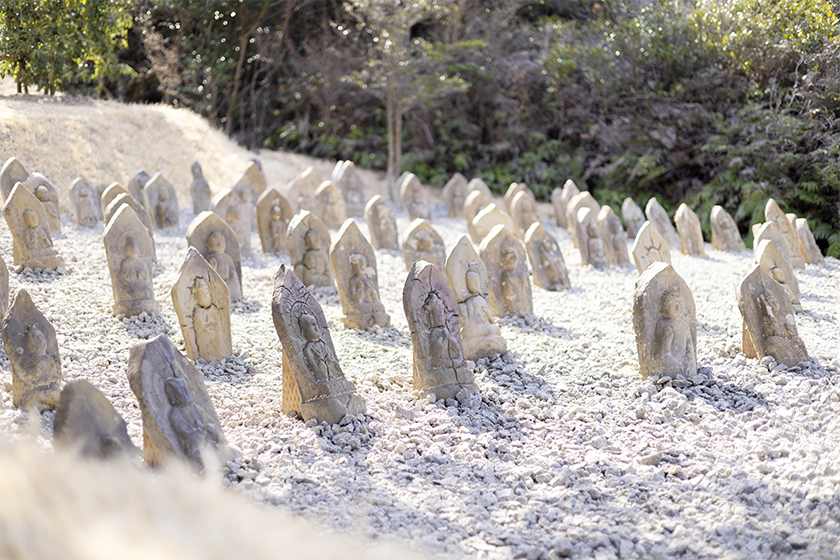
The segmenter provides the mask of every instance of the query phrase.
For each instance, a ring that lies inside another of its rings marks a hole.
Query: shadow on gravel
[[[411,348],[411,338],[406,334],[404,334],[394,327],[381,328],[379,332],[357,329],[351,329],[354,335],[361,339],[378,345],[399,348]]]
[[[246,314],[252,314],[258,312],[262,309],[262,303],[258,301],[246,300],[241,300],[231,303],[231,313],[243,315]]]
[[[563,327],[554,325],[550,320],[534,315],[523,315],[519,315],[499,318],[499,325],[513,329],[516,329],[519,333],[545,336],[555,338],[566,337],[570,337],[571,331]]]
[[[769,406],[764,396],[757,393],[750,386],[740,387],[734,384],[720,381],[714,378],[711,367],[700,367],[697,375],[689,383],[683,386],[672,385],[673,389],[682,394],[690,401],[694,399],[701,399],[711,406],[720,411],[731,410],[737,413],[748,412],[759,406],[765,407]]]

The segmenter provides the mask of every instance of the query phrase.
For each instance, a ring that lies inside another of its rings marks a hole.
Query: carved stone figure
[[[196,215],[204,211],[210,210],[212,195],[210,187],[203,174],[201,166],[196,160],[191,165],[191,170],[193,179],[190,185],[190,192],[193,209],[193,213]]]
[[[9,274],[7,266],[4,260],[0,256],[0,319],[7,313],[9,303],[10,290],[9,285]]]
[[[443,271],[446,258],[445,246],[441,237],[427,221],[417,217],[403,232],[401,242],[406,268],[410,270],[413,263],[418,260],[429,261]]]
[[[257,229],[260,237],[263,253],[287,254],[287,242],[286,238],[288,225],[293,215],[291,204],[281,193],[278,187],[273,187],[264,191],[258,200],[256,207]]]
[[[304,210],[317,214],[317,204],[315,198],[315,192],[319,186],[324,182],[312,167],[307,167],[301,174],[290,182],[287,188],[287,198],[292,205],[295,212],[298,213]]]
[[[500,208],[495,203],[491,203],[481,210],[472,220],[472,230],[476,237],[478,243],[486,237],[495,226],[502,225],[509,229],[512,233],[516,231],[517,227],[510,215]]]
[[[160,173],[156,173],[144,186],[144,195],[146,199],[146,207],[152,214],[155,226],[158,229],[178,228],[179,224],[179,209],[176,192],[174,188]]]
[[[433,394],[438,399],[454,398],[462,389],[472,393],[479,391],[472,373],[466,362],[460,333],[459,306],[444,276],[436,266],[420,259],[411,265],[403,293],[403,304],[412,340],[413,356],[414,388],[426,394]]]
[[[40,412],[55,409],[59,399],[62,380],[62,373],[56,336],[54,328],[35,305],[25,289],[19,289],[2,321],[2,335],[5,351],[11,364],[12,374],[12,404],[22,410],[35,408]],[[14,188],[11,196],[14,197]]]
[[[606,268],[613,259],[609,251],[609,247],[598,223],[597,217],[591,209],[586,207],[581,207],[575,219],[577,226],[577,235],[582,265],[591,265],[596,268]]]
[[[515,183],[515,182],[510,185],[503,198],[503,199],[507,213],[512,216],[514,215],[513,204],[513,199],[518,193],[523,192],[532,199],[535,205],[535,198],[531,190],[523,183]]]
[[[89,227],[94,226],[98,223],[101,217],[100,212],[100,206],[94,188],[84,179],[80,177],[74,180],[70,187],[70,197],[73,204],[74,216],[75,224]]]
[[[199,469],[204,469],[208,453],[217,454],[221,462],[227,462],[234,453],[227,445],[220,423],[206,389],[201,372],[180,353],[166,335],[162,334],[133,346],[130,351],[127,373],[130,386],[138,401],[143,425],[144,443],[143,458],[150,466],[159,466],[174,458],[187,460]]]
[[[399,246],[395,213],[391,205],[387,202],[379,195],[376,195],[370,199],[365,207],[364,214],[367,225],[370,232],[372,245],[376,249],[399,250]]]
[[[427,220],[431,219],[428,200],[426,190],[414,174],[409,173],[400,184],[400,198],[407,211],[410,220],[414,220],[420,218]]]
[[[332,181],[325,181],[319,187],[316,192],[316,202],[318,206],[318,215],[324,223],[329,229],[339,229],[347,218],[347,215],[344,198],[339,188]]]
[[[290,222],[287,237],[290,260],[297,276],[306,287],[330,286],[334,284],[328,253],[330,245],[330,236],[326,225],[315,215],[306,211],[297,213]]]
[[[678,375],[685,377],[693,376],[697,373],[696,351],[697,341],[695,303],[690,290],[685,282],[676,272],[671,265],[663,262],[654,262],[637,278],[633,298],[633,320],[636,337],[641,377],[645,379],[652,375],[674,377]]]
[[[580,214],[580,209],[585,208],[589,208],[592,212],[592,217],[597,221],[597,217],[600,211],[600,206],[588,191],[583,191],[570,199],[567,205],[567,219],[568,223],[575,247],[580,249],[580,240],[578,235],[581,230],[578,226],[577,219]]]
[[[646,220],[644,214],[641,209],[631,197],[626,197],[622,204],[622,215],[628,238],[634,239],[638,233],[639,230]]]
[[[524,242],[532,268],[534,284],[548,291],[557,291],[571,288],[565,263],[557,241],[545,229],[540,223],[534,223],[526,233]]]
[[[467,186],[467,196],[474,191],[480,191],[488,200],[488,201],[493,199],[493,196],[489,188],[484,181],[480,178],[477,177],[470,180]],[[465,203],[466,205],[466,198]]]
[[[529,315],[533,313],[533,307],[526,252],[522,243],[505,226],[497,225],[481,243],[479,253],[487,268],[490,280],[489,289],[491,308],[495,316],[503,317],[523,313]]]
[[[285,265],[281,265],[275,278],[272,306],[272,316],[276,331],[283,348],[283,413],[295,411],[306,421],[312,419],[336,425],[346,414],[357,415],[366,412],[364,400],[357,394],[354,384],[346,379],[338,362],[324,313],[319,304],[290,268]]]
[[[134,445],[128,435],[126,423],[106,397],[87,380],[78,380],[67,383],[61,392],[54,419],[53,444],[56,448],[60,448],[77,451],[81,456],[96,459],[107,459],[123,455],[139,457],[141,452]]]
[[[790,267],[792,267],[791,260],[792,249],[788,244],[787,238],[778,228],[775,222],[769,221],[762,224],[753,224],[752,229],[754,238],[753,243],[754,251],[757,255],[757,249],[762,241],[769,240],[773,242],[776,248]],[[795,241],[799,242],[798,237]]]
[[[765,208],[765,219],[769,222],[773,222],[786,241],[789,251],[789,263],[794,268],[805,268],[805,261],[799,249],[800,241],[795,229],[790,223],[784,213],[774,199],[770,198],[767,202]]]
[[[481,190],[473,190],[468,194],[464,204],[464,216],[467,223],[467,229],[471,240],[475,243],[480,243],[481,239],[478,234],[473,225],[474,218],[485,208],[491,205],[491,197],[486,196]]]
[[[199,252],[218,273],[228,286],[230,299],[233,302],[242,299],[242,286],[241,255],[236,235],[227,223],[214,212],[206,211],[196,216],[188,228],[186,234],[187,245],[195,247]]]
[[[137,171],[130,177],[127,189],[132,198],[133,198],[145,206],[150,213],[153,210],[147,206],[148,202],[144,193],[144,187],[152,178],[143,168]]]
[[[756,265],[740,284],[738,290],[738,304],[743,320],[743,339],[742,348],[747,357],[754,358],[772,357],[777,362],[792,367],[809,359],[805,346],[798,334],[795,322],[794,313],[789,297],[784,287],[770,277],[761,265]]]
[[[363,216],[365,206],[366,198],[364,191],[364,183],[359,174],[353,162],[348,160],[337,162],[331,177],[333,183],[340,189],[344,199],[347,217]]]
[[[139,221],[143,224],[146,229],[147,234],[152,241],[152,247],[153,261],[157,261],[154,245],[154,230],[150,216],[143,205],[132,197],[127,193],[120,193],[109,203],[105,210],[104,219],[106,228],[116,214],[122,206],[128,206],[135,214]]]
[[[390,319],[380,300],[375,250],[364,237],[353,219],[347,219],[330,248],[330,259],[332,268],[338,287],[338,291],[344,315],[342,321],[347,328],[367,329],[375,326],[386,327],[390,325]]]
[[[790,265],[784,258],[775,245],[772,240],[766,239],[760,242],[756,251],[756,262],[762,266],[769,276],[782,285],[788,294],[792,307],[795,312],[801,312],[803,309],[800,303],[799,296],[799,286],[792,269]]]
[[[710,213],[711,229],[711,243],[714,248],[721,251],[742,252],[746,247],[734,220],[720,205],[714,205]]]
[[[446,259],[446,273],[450,286],[458,304],[461,337],[465,356],[471,360],[503,353],[506,351],[506,344],[498,325],[494,324],[489,299],[489,279],[486,267],[467,237],[463,235]]]
[[[680,236],[682,253],[688,255],[705,255],[704,251],[702,229],[699,219],[694,211],[684,203],[679,206],[675,216],[675,222]]]
[[[111,278],[114,300],[113,315],[133,316],[145,312],[150,314],[160,312],[160,307],[154,296],[151,265],[152,261],[152,243],[145,228],[130,207],[122,206],[106,228],[103,236]]]
[[[27,180],[23,183],[38,199],[44,207],[48,218],[47,223],[51,235],[56,235],[61,233],[61,224],[59,200],[58,193],[55,187],[41,173],[32,173]]]
[[[511,216],[515,224],[517,237],[524,239],[525,234],[532,224],[539,222],[536,204],[532,196],[529,191],[520,191],[511,199]]]
[[[456,172],[443,188],[443,198],[447,209],[448,217],[461,218],[464,216],[464,202],[469,193],[468,182],[466,178],[460,173]]]
[[[556,225],[564,229],[567,227],[566,220],[566,212],[565,201],[562,200],[562,188],[558,187],[553,190],[551,196],[551,201],[555,214]]]
[[[609,264],[615,266],[622,266],[630,263],[627,247],[627,238],[621,221],[609,205],[604,205],[599,212],[597,219],[602,235],[607,247],[607,255],[610,259]]]
[[[256,158],[252,158],[247,163],[245,171],[240,175],[232,188],[240,194],[243,188],[252,189],[254,190],[253,200],[255,200],[267,189],[267,183],[260,161]]]
[[[640,229],[634,241],[631,251],[639,274],[643,272],[654,262],[663,262],[669,264],[671,263],[670,250],[668,244],[651,223],[647,220]]]
[[[231,189],[239,198],[239,204],[241,208],[240,215],[240,220],[243,220],[244,228],[246,224],[249,232],[255,229],[255,224],[256,204],[261,193],[265,191],[264,184],[264,179],[260,180],[259,184],[264,186],[259,190],[247,173],[243,173]],[[254,169],[254,160],[250,161],[249,169]],[[261,178],[261,170],[259,175]]]
[[[18,183],[24,183],[29,177],[29,173],[18,159],[14,157],[10,157],[4,164],[0,172],[0,190],[2,190],[3,202],[7,201],[14,186]]]
[[[217,193],[214,197],[211,203],[211,209],[227,223],[235,234],[238,242],[241,254],[246,256],[251,254],[250,237],[251,239],[251,231],[249,211],[247,204],[243,202],[239,195],[231,189],[225,189]]]
[[[799,239],[801,251],[805,260],[809,264],[818,264],[823,262],[824,258],[819,247],[816,242],[808,224],[807,219],[803,218],[797,218],[795,222],[795,229]]]
[[[127,194],[130,198],[130,193],[118,183],[114,182],[109,185],[105,188],[100,196],[100,201],[101,213],[104,219],[106,215],[106,210],[112,201],[121,194]],[[105,221],[107,225],[107,219]]]
[[[26,187],[19,183],[12,190],[6,201],[4,212],[5,219],[13,237],[13,250],[14,264],[31,268],[54,269],[63,266],[63,261],[59,256],[53,245],[51,236],[47,226],[47,214],[42,204]]]
[[[552,194],[552,202],[555,208],[555,213],[562,211],[562,215],[556,214],[556,222],[559,227],[565,227],[569,232],[573,232],[575,228],[569,224],[569,218],[568,205],[572,198],[579,194],[580,191],[572,179],[567,179],[555,202],[554,194]]]
[[[185,343],[187,356],[194,361],[202,359],[208,362],[218,359],[225,359],[232,355],[229,290],[226,283],[213,266],[208,263],[195,247],[190,247],[177,280],[170,291]]]
[[[647,220],[651,222],[658,232],[666,241],[670,248],[675,248],[681,245],[680,238],[675,229],[667,213],[656,198],[651,198],[646,205],[645,212]]]

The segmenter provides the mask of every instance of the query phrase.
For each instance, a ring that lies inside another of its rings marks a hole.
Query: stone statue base
[[[480,358],[494,356],[499,354],[503,354],[506,350],[506,341],[501,335],[480,337],[474,338],[462,330],[462,339],[466,358],[473,361]]]
[[[160,312],[160,306],[158,300],[152,300],[145,299],[141,300],[136,300],[117,302],[112,306],[112,312],[114,316],[123,315],[128,317],[138,315],[145,311],[149,314],[158,313]]]
[[[424,372],[425,384],[421,380],[415,357],[413,368],[414,389],[427,395],[433,393],[438,400],[443,399],[454,398],[461,390],[465,390],[469,393],[479,393],[479,386],[473,382],[473,375],[469,368],[463,366],[456,368],[443,368]]]
[[[24,268],[29,268],[33,269],[37,268],[46,269],[56,269],[65,265],[63,261],[57,254],[50,256],[44,256],[25,260],[21,263]]]
[[[386,327],[390,326],[390,318],[388,314],[383,311],[381,312],[351,313],[342,318],[342,322],[346,328],[355,329],[367,329],[376,325],[382,327]]]
[[[291,370],[290,365],[284,353],[282,361],[283,373],[283,390],[282,413],[297,412],[305,422],[313,418],[319,421],[324,421],[330,424],[338,424],[346,414],[358,415],[367,411],[364,399],[353,392],[334,393],[329,390],[327,395],[303,402],[299,387]],[[334,383],[330,385],[336,385],[340,387],[340,383]]]
[[[26,389],[21,381],[13,373],[12,392],[12,403],[14,407],[19,408],[25,397],[26,402],[22,403],[27,407],[33,406],[41,413],[48,410],[54,410],[58,403],[60,396],[60,388],[58,383],[34,387],[27,397]]]

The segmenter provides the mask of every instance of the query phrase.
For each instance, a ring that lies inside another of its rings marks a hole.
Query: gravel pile
[[[381,295],[393,326],[368,333],[344,329],[336,289],[319,289],[315,295],[325,310],[341,365],[367,402],[367,415],[345,418],[341,425],[306,423],[281,413],[281,351],[269,312],[274,273],[289,258],[260,254],[243,259],[244,301],[232,307],[234,358],[199,364],[228,439],[242,454],[224,472],[223,483],[260,503],[319,521],[338,530],[406,539],[423,552],[482,558],[714,558],[835,557],[840,549],[840,400],[838,334],[840,262],[833,259],[797,272],[805,311],[797,317],[797,326],[813,360],[796,368],[746,358],[741,352],[741,319],[735,299],[736,286],[752,265],[752,253],[724,254],[707,245],[705,258],[672,254],[674,266],[693,291],[697,309],[699,372],[685,379],[639,379],[632,319],[632,293],[637,274],[634,267],[606,270],[583,267],[569,236],[547,219],[543,223],[560,243],[574,288],[560,293],[533,288],[536,318],[507,318],[500,322],[509,350],[505,355],[472,364],[481,394],[436,402],[412,391],[410,340],[401,300],[406,268],[401,253],[377,252]],[[184,209],[181,230],[156,233],[158,265],[154,283],[162,314],[118,319],[110,314],[112,295],[102,239],[103,227],[75,228],[67,215],[56,244],[67,265],[60,274],[26,270],[11,274],[12,291],[23,286],[57,330],[65,380],[88,379],[106,395],[125,418],[135,445],[142,446],[140,409],[124,375],[130,346],[159,333],[167,333],[183,351],[183,341],[169,293],[186,252],[185,229],[193,216]],[[0,430],[7,439],[27,437],[27,415],[12,408],[10,392],[0,391]],[[465,231],[462,220],[447,219],[437,204],[434,223],[450,250]],[[40,446],[50,448],[52,412],[41,418]],[[11,265],[12,241],[7,229],[0,227],[0,251]],[[11,384],[8,358],[0,355],[0,387]],[[408,224],[404,211],[398,220],[401,230]]]

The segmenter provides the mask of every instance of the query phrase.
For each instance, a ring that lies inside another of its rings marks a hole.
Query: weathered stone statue
[[[331,177],[333,183],[340,189],[344,199],[347,217],[363,216],[365,206],[366,198],[364,191],[364,183],[359,174],[353,162],[348,160],[337,162]]]
[[[580,191],[572,179],[567,179],[556,200],[552,193],[552,202],[555,208],[556,218],[556,222],[559,227],[563,227],[572,232],[575,228],[569,224],[569,218],[568,205],[572,198],[579,194]],[[562,210],[562,215],[556,214]]]
[[[391,205],[387,202],[379,195],[376,195],[368,201],[364,211],[364,216],[370,232],[372,245],[375,249],[399,250],[399,245],[395,213]]]
[[[532,196],[529,191],[520,191],[512,198],[511,203],[512,217],[515,224],[517,237],[524,239],[525,234],[532,224],[539,222],[536,204]]]
[[[558,188],[553,189],[551,196],[551,202],[554,210],[556,223],[557,226],[565,229],[567,227],[566,220],[566,212],[565,201],[562,200],[562,188]]]
[[[227,445],[220,423],[208,394],[201,372],[180,353],[166,335],[162,334],[131,347],[127,371],[130,386],[139,403],[143,425],[144,443],[143,458],[150,466],[159,466],[174,458],[185,459],[201,470],[205,467],[209,454],[217,454],[222,462],[229,460],[234,453]]]
[[[481,210],[472,220],[472,230],[478,243],[486,237],[495,226],[502,225],[509,229],[511,232],[515,232],[517,228],[516,224],[509,214],[508,214],[494,203],[491,203]]]
[[[213,266],[208,263],[195,247],[190,247],[177,279],[171,290],[171,295],[185,343],[187,356],[194,361],[202,359],[208,362],[232,356],[229,290],[225,282]]]
[[[0,256],[0,318],[6,314],[8,309],[10,292],[9,283],[9,272],[5,262]]]
[[[690,377],[697,373],[696,350],[697,341],[695,304],[690,289],[669,263],[655,262],[642,273],[636,282],[633,298],[633,314],[641,376],[644,380],[651,375],[673,377],[679,376]]]
[[[258,200],[256,207],[257,229],[260,237],[263,253],[287,254],[287,233],[288,225],[294,215],[290,204],[277,187],[273,187],[264,191]]]
[[[200,212],[187,229],[186,236],[188,246],[195,247],[207,261],[218,273],[228,286],[230,299],[233,302],[242,299],[241,254],[236,236],[230,226],[213,211]]]
[[[776,362],[792,367],[809,359],[805,346],[798,334],[795,322],[794,313],[789,297],[784,287],[770,277],[761,265],[756,265],[741,283],[738,289],[738,304],[743,320],[743,337],[742,348],[746,356],[752,358],[762,358],[770,355]]]
[[[139,457],[141,452],[134,445],[128,435],[126,423],[106,397],[87,380],[75,380],[65,385],[61,392],[54,419],[53,440],[53,447],[76,451],[83,457],[98,459],[107,459],[123,455],[131,457]]]
[[[765,208],[765,219],[769,222],[773,222],[785,240],[789,250],[789,263],[794,268],[805,268],[805,261],[799,249],[799,238],[793,226],[792,227],[784,213],[774,199],[770,198],[767,202]]]
[[[160,307],[155,298],[152,277],[152,242],[145,228],[130,207],[122,206],[106,228],[103,236],[115,303],[112,309],[114,315],[133,316],[144,312],[151,314],[160,312]]]
[[[427,220],[431,219],[428,200],[426,190],[415,175],[410,173],[405,177],[400,185],[400,198],[407,211],[410,220],[414,220],[420,218]]]
[[[101,218],[100,205],[94,189],[85,179],[79,177],[74,180],[70,187],[70,196],[73,204],[74,216],[75,224],[89,227],[94,226],[99,222]]]
[[[18,183],[24,183],[29,177],[29,173],[18,159],[14,157],[10,157],[4,164],[0,172],[0,190],[2,190],[3,202],[7,201],[14,186]]]
[[[63,266],[63,261],[59,256],[53,245],[51,235],[47,225],[47,214],[42,204],[26,187],[19,183],[12,190],[6,201],[4,212],[5,219],[13,237],[13,250],[14,264],[30,268],[54,269]]]
[[[403,293],[403,304],[411,335],[413,352],[414,389],[433,395],[438,399],[454,398],[462,389],[472,394],[478,391],[472,372],[467,365],[461,340],[458,304],[446,280],[438,268],[432,264],[421,260],[411,265]]]
[[[143,190],[147,202],[146,206],[151,213],[157,229],[164,229],[177,228],[179,225],[179,209],[176,192],[172,184],[165,179],[160,173],[156,173],[145,185]]]
[[[418,260],[429,261],[443,271],[446,258],[445,246],[441,237],[427,221],[417,217],[403,232],[401,242],[406,268],[410,270],[413,263]]]
[[[581,206],[575,219],[577,226],[577,238],[579,243],[578,248],[580,252],[582,265],[591,265],[596,268],[607,268],[612,258],[609,251],[609,247],[598,223],[596,214],[589,208]]]
[[[548,291],[557,291],[571,288],[565,263],[557,241],[545,229],[540,223],[534,223],[526,233],[524,241],[533,273],[533,280],[534,284]]]
[[[449,217],[464,217],[464,202],[469,193],[468,180],[460,173],[456,172],[443,188],[443,196],[447,211]]]
[[[632,198],[628,197],[623,201],[621,210],[626,232],[629,238],[634,239],[642,225],[646,221],[645,216],[641,209]]]
[[[647,220],[651,222],[658,232],[667,242],[670,248],[675,248],[681,245],[680,238],[675,229],[667,213],[656,198],[651,198],[646,205],[645,212]]]
[[[297,276],[306,287],[330,286],[334,284],[328,253],[330,245],[330,236],[326,225],[315,215],[304,210],[295,215],[289,225],[287,242],[291,262]]]
[[[489,302],[489,280],[486,267],[476,252],[472,244],[466,236],[462,236],[447,258],[446,263],[446,273],[450,286],[458,304],[461,337],[466,358],[472,360],[506,352],[506,343],[498,326],[493,321],[491,308]]]
[[[584,191],[571,198],[567,205],[567,220],[574,243],[575,248],[580,248],[580,240],[578,235],[581,230],[578,226],[577,219],[580,214],[580,209],[585,208],[589,208],[592,212],[592,217],[597,221],[597,217],[600,211],[600,206],[588,191]]]
[[[609,205],[604,205],[599,212],[597,218],[600,230],[607,247],[607,255],[611,260],[608,262],[613,266],[622,266],[630,263],[627,247],[627,238],[621,221]]]
[[[106,210],[112,201],[121,194],[127,194],[130,198],[130,193],[118,183],[114,182],[109,185],[105,188],[100,196],[100,201],[101,213],[104,219],[106,214]]]
[[[255,200],[267,189],[267,183],[260,161],[256,158],[251,158],[248,162],[244,171],[237,179],[232,188],[239,193],[244,189],[253,190],[253,200]]]
[[[796,247],[791,248],[788,244],[787,238],[778,228],[775,222],[769,221],[762,224],[753,224],[752,229],[754,238],[753,243],[754,251],[757,255],[757,249],[762,241],[769,240],[773,242],[776,248],[790,267],[792,267],[792,249],[796,249]],[[798,237],[795,241],[799,242]]]
[[[481,239],[473,226],[473,221],[478,214],[485,208],[491,205],[491,197],[486,196],[481,190],[473,190],[468,194],[464,204],[464,216],[467,223],[467,229],[471,240],[475,243],[480,243]]]
[[[783,286],[787,293],[794,312],[801,312],[803,309],[800,303],[799,296],[799,286],[792,269],[789,263],[784,258],[775,245],[772,240],[766,239],[760,242],[756,251],[756,261],[765,271],[768,275]]]
[[[47,223],[51,235],[56,235],[61,233],[61,226],[60,209],[58,193],[55,187],[41,173],[32,173],[27,180],[23,183],[38,199],[44,207],[48,218]]]
[[[191,170],[193,179],[190,185],[190,192],[193,209],[193,213],[196,215],[204,211],[210,210],[212,195],[210,187],[203,175],[203,171],[199,162],[195,161],[191,165]]]
[[[487,268],[490,280],[489,289],[491,308],[495,316],[504,317],[522,313],[529,315],[533,313],[533,307],[526,252],[523,244],[505,227],[500,225],[495,227],[481,243],[479,253]]]
[[[639,274],[643,272],[654,262],[663,262],[667,264],[671,264],[670,250],[668,244],[651,223],[646,221],[640,229],[634,241],[631,251]]]
[[[477,177],[470,180],[467,186],[467,196],[474,191],[480,191],[489,201],[493,199],[493,196],[489,188],[484,181],[480,178]],[[465,203],[466,205],[466,198]]]
[[[679,206],[675,216],[675,220],[681,241],[681,249],[683,254],[690,255],[705,255],[703,241],[702,228],[699,219],[694,211],[684,203]]]
[[[123,206],[129,206],[146,229],[148,235],[152,242],[153,260],[157,261],[154,245],[154,229],[151,218],[143,205],[132,197],[127,193],[121,193],[114,197],[105,209],[104,220],[106,228],[117,212]],[[103,199],[108,191],[103,194]]]
[[[25,289],[19,289],[2,321],[2,335],[5,351],[11,364],[12,374],[12,405],[22,410],[34,408],[41,412],[55,409],[59,399],[62,380],[62,373],[56,336],[54,328],[35,305]]]
[[[290,182],[287,188],[287,198],[292,205],[295,212],[298,213],[304,210],[317,214],[317,204],[315,198],[315,192],[323,181],[318,173],[311,167],[307,167],[301,174]]]
[[[251,220],[247,204],[243,202],[240,196],[232,189],[225,189],[216,194],[211,203],[211,209],[227,223],[236,236],[240,249],[242,255],[247,256],[251,254],[250,237],[251,239]]]
[[[318,188],[316,192],[316,202],[318,206],[318,215],[324,223],[329,229],[339,229],[347,218],[347,215],[344,198],[339,188],[332,181],[324,181]]]
[[[140,202],[146,207],[147,202],[148,202],[144,194],[144,187],[152,178],[143,168],[137,171],[130,177],[127,189],[132,198]],[[152,213],[152,209],[147,207],[147,210]]]
[[[722,251],[743,252],[746,248],[737,226],[733,218],[719,205],[714,205],[710,213],[711,231],[711,241],[713,248]]]
[[[807,219],[798,217],[795,221],[795,229],[800,242],[800,248],[805,261],[809,264],[818,264],[823,262],[824,258],[820,249],[816,242],[808,224]]]
[[[346,379],[338,362],[325,317],[319,304],[290,268],[282,264],[276,274],[272,302],[272,315],[276,331],[283,348],[283,413],[295,411],[306,421],[313,419],[336,425],[346,414],[357,415],[366,412],[364,400],[357,394],[354,384]]]
[[[517,183],[513,182],[509,187],[504,195],[503,199],[507,213],[513,216],[514,213],[513,208],[513,199],[518,193],[523,192],[530,197],[533,202],[535,202],[535,198],[532,191],[523,183]]]

